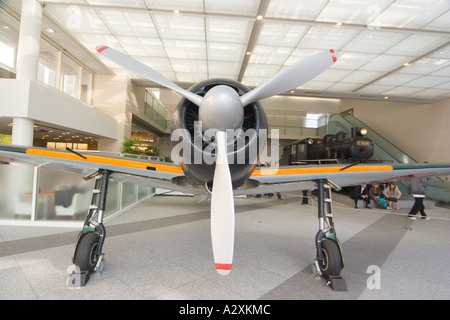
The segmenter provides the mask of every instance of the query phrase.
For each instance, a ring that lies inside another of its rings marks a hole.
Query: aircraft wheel
[[[98,259],[97,250],[99,243],[99,234],[95,232],[88,232],[80,239],[75,255],[74,260],[74,264],[79,267],[81,271],[93,271],[97,263]]]
[[[342,268],[342,263],[341,258],[340,251],[336,243],[332,240],[324,239],[321,243],[322,248],[323,260],[319,262],[319,266],[321,271],[324,276],[339,276]]]

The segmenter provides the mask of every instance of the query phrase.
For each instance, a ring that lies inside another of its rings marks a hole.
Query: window
[[[74,97],[78,97],[79,95],[78,83],[80,80],[81,67],[73,61],[64,55],[63,54],[61,66],[60,89],[64,92]]]
[[[69,148],[77,150],[88,150],[88,144],[86,143],[75,143],[57,142],[47,142],[47,148],[54,149],[64,149]]]
[[[15,47],[8,45],[7,44],[0,41],[0,64],[3,64],[8,67],[13,68],[15,67],[15,61],[16,51]]]
[[[323,114],[309,113],[308,112],[306,116],[303,120],[303,127],[308,128],[318,128],[319,126],[319,121]]]
[[[82,102],[89,104],[91,103],[91,98],[92,78],[92,73],[88,71],[83,68],[82,70],[81,81],[80,95],[79,98]]]
[[[14,78],[15,71],[16,67],[16,62],[17,50],[19,35],[19,22],[12,18],[7,14],[0,9],[0,72],[2,78]],[[6,72],[2,72],[2,69],[8,71]]]
[[[41,40],[40,47],[40,51],[38,71],[38,81],[53,87],[57,86],[56,85],[56,73],[59,57],[58,59],[59,54],[58,50],[43,40]]]
[[[291,148],[291,155],[296,155],[297,151],[297,145],[292,145]]]

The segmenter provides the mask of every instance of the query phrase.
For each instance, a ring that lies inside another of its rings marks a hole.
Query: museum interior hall
[[[0,0],[0,299],[115,299],[182,300],[449,299],[450,157],[450,1],[444,0],[75,0]],[[369,185],[368,200],[356,192],[360,185]],[[388,193],[391,181],[399,193],[396,198]]]

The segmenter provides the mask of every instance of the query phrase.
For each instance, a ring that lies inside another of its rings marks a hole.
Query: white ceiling
[[[313,80],[297,88],[295,95],[327,97],[340,97],[382,99],[409,101],[427,101],[450,98],[450,0],[444,0],[202,0],[49,0],[45,2],[44,12],[48,23],[55,23],[59,30],[53,35],[58,43],[65,41],[58,32],[65,32],[88,51],[91,58],[98,59],[113,72],[124,75],[128,72],[95,52],[95,47],[101,44],[109,46],[134,57],[183,87],[188,87],[196,82],[212,78],[223,77],[239,81],[250,87],[256,86],[284,68],[303,58],[323,50],[332,49],[338,50],[340,57],[337,63]],[[148,85],[152,83],[136,79],[139,85]],[[255,19],[260,13],[264,18],[261,22]],[[63,44],[70,51],[70,44]]]

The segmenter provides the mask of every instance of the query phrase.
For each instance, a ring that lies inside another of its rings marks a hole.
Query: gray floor
[[[450,210],[437,207],[427,210],[430,221],[412,221],[406,218],[407,209],[389,211],[377,209],[356,209],[344,203],[334,202],[335,225],[344,250],[345,265],[341,275],[347,280],[348,292],[331,291],[323,279],[314,278],[310,266],[315,255],[314,238],[317,228],[317,205],[314,200],[310,206],[300,206],[300,198],[295,195],[285,195],[285,200],[262,198],[236,198],[236,229],[235,252],[232,273],[225,277],[218,275],[214,268],[210,240],[209,217],[209,202],[198,203],[198,197],[159,196],[148,199],[107,223],[107,237],[104,247],[106,263],[102,274],[93,274],[87,286],[71,290],[67,285],[74,243],[78,230],[63,228],[0,226],[0,299],[263,299],[450,299]],[[379,288],[369,289],[374,284],[380,284]],[[374,273],[370,267],[380,271]]]

